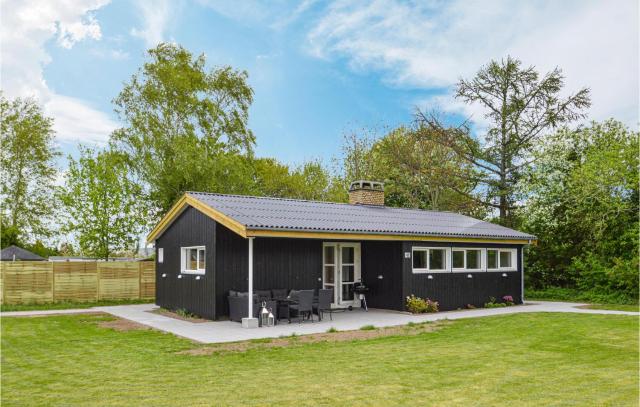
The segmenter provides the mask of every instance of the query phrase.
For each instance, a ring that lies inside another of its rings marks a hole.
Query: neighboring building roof
[[[3,261],[42,261],[46,260],[46,259],[29,251],[14,245],[12,245],[5,248],[0,251],[0,260]]]
[[[516,240],[518,244],[536,240],[535,236],[456,213],[367,205],[355,205],[313,201],[193,192],[188,192],[183,196],[149,235],[148,241],[155,240],[184,209],[189,204],[244,237],[257,236],[265,236],[368,239],[427,240],[459,241]]]

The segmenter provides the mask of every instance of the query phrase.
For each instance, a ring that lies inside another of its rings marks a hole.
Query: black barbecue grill
[[[361,282],[354,284],[354,291],[358,296],[361,301],[361,307],[365,309],[365,311],[368,311],[365,294],[369,291],[369,287],[366,286]]]

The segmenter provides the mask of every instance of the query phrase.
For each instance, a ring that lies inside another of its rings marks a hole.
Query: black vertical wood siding
[[[283,288],[288,289],[316,289],[321,287],[322,267],[322,241],[310,239],[254,238],[254,290]],[[220,317],[228,315],[228,303],[227,298],[229,290],[242,291],[248,291],[248,240],[241,237],[222,225],[218,224],[217,229],[217,260],[216,264],[217,276],[216,302]]]
[[[499,300],[506,295],[511,295],[516,303],[521,303],[521,266],[522,246],[518,245],[476,244],[458,244],[414,242],[405,242],[403,251],[411,253],[412,246],[444,247],[517,248],[517,271],[505,272],[508,277],[502,277],[503,272],[463,272],[431,273],[432,279],[428,279],[428,273],[416,274],[412,272],[412,258],[403,258],[403,297],[413,294],[420,297],[438,301],[440,306],[440,310],[452,310],[465,307],[468,303],[479,308],[489,301],[490,296]],[[473,278],[468,278],[469,274]]]
[[[362,282],[371,289],[366,295],[367,305],[372,308],[399,310],[403,310],[404,306],[402,280],[403,282],[402,267],[402,241],[363,241],[361,244],[361,264]]]
[[[207,318],[214,319],[216,315],[214,295],[215,291],[215,256],[216,222],[196,209],[189,207],[180,215],[156,241],[156,304],[166,309],[185,309],[197,315]],[[205,274],[200,276],[200,280],[196,280],[196,275],[184,274],[179,280],[180,270],[181,247],[189,246],[206,246],[206,253]],[[158,263],[157,248],[164,248],[163,263]],[[167,274],[163,279],[162,274]]]
[[[361,265],[362,281],[371,288],[367,296],[368,305],[372,308],[403,310],[406,296],[412,294],[438,301],[442,311],[461,308],[468,304],[481,307],[491,297],[500,298],[505,295],[512,295],[517,303],[521,301],[521,268],[522,245],[469,244],[398,241],[361,241]],[[164,262],[156,265],[156,303],[160,306],[171,309],[183,308],[200,316],[212,319],[221,319],[228,315],[228,290],[244,291],[248,290],[248,241],[193,208],[187,208],[156,241],[156,248],[164,248]],[[254,238],[254,289],[316,289],[322,286],[322,260],[323,240],[275,238]],[[517,272],[506,272],[508,277],[502,277],[502,272],[432,273],[433,279],[428,279],[428,274],[412,274],[412,258],[405,258],[405,252],[411,253],[412,246],[447,247],[501,247],[518,248]],[[206,274],[196,281],[195,275],[183,275],[180,280],[180,247],[200,245],[206,246]]]

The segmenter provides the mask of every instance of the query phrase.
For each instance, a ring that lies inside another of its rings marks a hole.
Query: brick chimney
[[[384,184],[380,182],[362,180],[351,182],[349,190],[349,203],[352,204],[373,205],[384,206]]]

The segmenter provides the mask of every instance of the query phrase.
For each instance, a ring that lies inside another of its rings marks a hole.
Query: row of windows
[[[412,268],[414,273],[427,272],[473,271],[516,271],[517,253],[516,249],[470,248],[415,247],[412,248]]]

